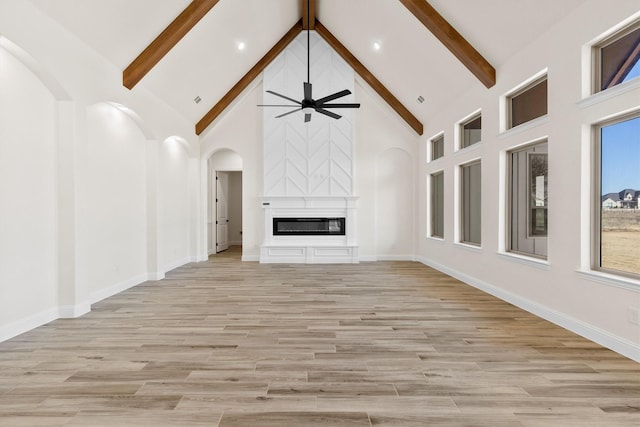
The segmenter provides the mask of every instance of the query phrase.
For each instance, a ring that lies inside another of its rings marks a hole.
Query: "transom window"
[[[481,137],[482,123],[481,114],[477,114],[470,119],[465,121],[460,124],[460,148],[465,148],[477,143],[481,141]]]
[[[640,76],[640,20],[604,40],[600,43],[594,46],[594,92],[598,92],[612,87]]]
[[[547,76],[537,79],[532,83],[517,91],[507,97],[509,119],[508,120],[509,128],[515,127],[522,124],[547,114]]]
[[[431,147],[431,160],[435,160],[444,156],[444,135],[439,135],[430,141]]]

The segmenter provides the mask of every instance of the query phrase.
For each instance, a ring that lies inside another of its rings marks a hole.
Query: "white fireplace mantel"
[[[356,213],[358,196],[270,196],[262,198],[262,205],[264,213],[264,240],[261,246],[260,263],[358,263],[358,246],[356,240]],[[345,217],[345,236],[273,236],[273,218],[286,218]]]

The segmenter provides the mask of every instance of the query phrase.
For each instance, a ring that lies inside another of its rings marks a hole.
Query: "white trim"
[[[512,128],[503,131],[498,134],[498,139],[504,139],[543,125],[551,122],[551,118],[548,112],[547,114],[526,122],[522,124]]]
[[[105,299],[120,293],[133,287],[143,283],[148,280],[148,274],[144,274],[136,276],[124,281],[95,292],[91,293],[89,300],[91,304],[94,304]]]
[[[418,261],[485,292],[566,329],[616,352],[635,361],[640,363],[640,345],[574,318],[543,305],[507,291],[463,273],[422,257],[418,257]]]
[[[640,78],[635,78],[625,82],[621,83],[608,89],[601,91],[583,99],[577,103],[578,109],[584,109],[596,105],[640,88]]]
[[[359,256],[359,261],[362,262],[374,262],[378,261],[378,257],[375,255],[363,255]]]
[[[376,257],[378,261],[416,261],[416,259],[415,255],[380,255]]]
[[[538,268],[545,270],[551,270],[550,265],[546,259],[541,259],[520,254],[511,252],[502,252],[500,251],[496,254],[501,258],[513,262]]]
[[[162,272],[163,279],[165,273],[182,266],[191,262],[193,262],[193,257],[189,256],[177,261],[174,261],[168,264],[163,268],[164,272],[163,274]]]
[[[147,274],[147,280],[152,281],[156,281],[163,280],[165,277],[165,273],[163,272],[150,272],[148,273]]]
[[[445,243],[445,238],[441,237],[433,236],[427,236],[426,239],[427,241],[431,241],[441,245]]]
[[[548,68],[543,69],[515,87],[500,96],[500,113],[499,128],[502,134],[507,133],[511,130],[523,127],[523,129],[527,129],[526,124],[537,121],[539,118],[531,120],[520,125],[509,128],[511,112],[510,109],[510,100],[542,82],[546,80],[548,81]],[[546,117],[547,115],[539,117]]]
[[[88,313],[91,311],[91,304],[88,302],[84,302],[73,306],[59,306],[59,318],[76,318]]]
[[[473,252],[478,253],[482,252],[482,247],[467,243],[461,242],[453,242],[455,248],[456,247],[461,248]]]
[[[637,280],[604,272],[591,270],[576,270],[576,272],[581,278],[595,282],[640,293],[640,280]]]
[[[260,260],[260,256],[258,255],[242,255],[242,259],[241,257],[242,262],[259,262]]]
[[[36,314],[10,323],[1,327],[0,328],[0,342],[6,341],[19,335],[41,326],[59,318],[59,310],[57,306],[40,312]]]

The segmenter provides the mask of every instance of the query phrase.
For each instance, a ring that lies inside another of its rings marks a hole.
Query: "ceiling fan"
[[[276,116],[277,119],[302,110],[305,114],[304,122],[310,122],[313,111],[339,120],[342,116],[326,109],[335,108],[360,108],[360,103],[329,103],[329,102],[351,94],[350,90],[346,89],[316,100],[313,99],[312,92],[312,85],[310,81],[310,24],[307,27],[307,82],[303,82],[303,89],[304,97],[300,102],[294,99],[270,90],[266,92],[287,100],[293,102],[295,105],[276,105],[272,104],[268,105],[257,105],[261,107],[294,107],[296,108],[283,114]],[[307,0],[307,23],[310,19],[310,1]]]

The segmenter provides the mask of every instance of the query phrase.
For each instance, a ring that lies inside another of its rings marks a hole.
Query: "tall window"
[[[430,141],[431,147],[431,160],[435,160],[441,157],[443,157],[444,153],[444,135],[440,135]]]
[[[547,145],[546,141],[509,153],[510,178],[509,193],[509,251],[525,254],[542,258],[547,257],[548,201],[548,170]]]
[[[509,117],[508,123],[510,128],[517,126],[547,114],[547,77],[545,76],[536,80],[530,84],[508,96],[507,98]]]
[[[430,204],[431,202],[430,210],[431,220],[430,218],[431,232],[429,236],[443,238],[444,236],[444,172],[433,173],[430,178],[431,183],[430,188]]]
[[[482,124],[481,115],[479,114],[472,118],[460,124],[460,148],[465,148],[470,146],[481,141],[481,132]]]
[[[460,211],[460,242],[469,244],[481,245],[481,161],[476,161],[460,167],[461,188]]]
[[[596,127],[596,144],[599,157],[599,178],[597,188],[596,242],[594,250],[594,268],[615,272],[640,278],[640,114],[636,114],[616,121],[605,123]]]
[[[594,47],[594,73],[595,79],[594,86],[594,92],[602,91],[636,77],[640,76],[640,22],[636,22],[603,41]]]

